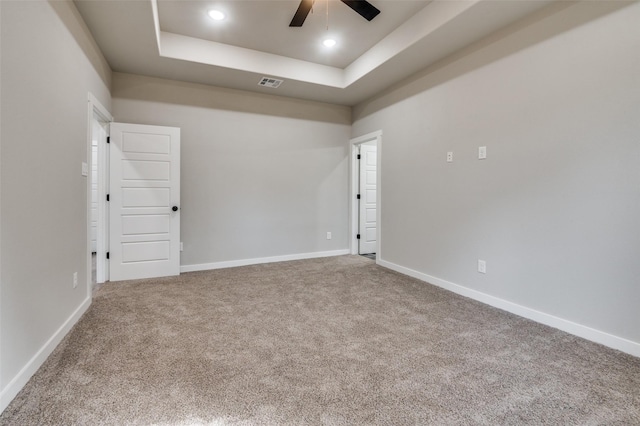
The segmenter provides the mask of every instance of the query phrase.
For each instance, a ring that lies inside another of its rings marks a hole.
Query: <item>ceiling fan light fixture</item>
[[[332,39],[326,39],[323,41],[323,45],[328,48],[334,47],[337,43],[336,40]]]
[[[208,16],[212,19],[217,21],[224,20],[225,18],[225,14],[218,10],[212,9],[208,11]]]

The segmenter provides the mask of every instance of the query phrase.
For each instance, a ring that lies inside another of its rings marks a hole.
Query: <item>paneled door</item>
[[[109,201],[110,221],[109,264],[111,281],[179,275],[180,269],[180,128],[132,124],[111,123],[110,140],[110,190]]]
[[[360,148],[360,200],[359,231],[360,235],[359,246],[359,254],[367,254],[376,253],[377,249],[377,145],[362,145]]]

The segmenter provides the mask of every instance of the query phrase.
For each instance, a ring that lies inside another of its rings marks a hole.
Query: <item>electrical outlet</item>
[[[447,152],[447,162],[452,162],[453,160],[453,152]]]
[[[183,242],[180,242],[180,251],[182,252],[184,248],[183,246]]]
[[[478,272],[481,273],[486,274],[486,261],[482,260],[478,260]]]
[[[73,274],[73,288],[76,288],[78,284],[78,274],[79,273],[75,272]]]
[[[331,232],[327,232],[326,234],[326,238],[327,240],[331,240],[332,238],[332,234]]]
[[[480,146],[478,152],[478,158],[481,159],[486,159],[487,157],[487,147],[485,146]]]

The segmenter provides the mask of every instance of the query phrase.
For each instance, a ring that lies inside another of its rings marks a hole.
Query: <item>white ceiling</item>
[[[509,24],[549,4],[553,0],[370,0],[382,12],[369,23],[344,4],[336,0],[316,0],[313,13],[309,15],[301,28],[289,28],[289,23],[299,4],[299,0],[145,0],[135,1],[113,0],[76,0],[75,3],[113,70],[118,71],[347,105],[353,105],[374,95],[402,79]],[[277,89],[260,87],[257,82],[264,76],[280,78],[286,81]],[[224,11],[228,17],[223,21],[213,21],[205,14],[212,8]],[[320,43],[327,35],[339,41],[335,48],[327,49]]]
[[[158,5],[159,23],[162,31],[213,41],[335,67],[344,68],[403,23],[427,4],[429,0],[402,0],[377,2],[384,12],[369,22],[360,16],[346,5],[336,0],[317,0],[302,27],[292,28],[288,26],[301,0],[257,1],[175,1],[159,0]],[[207,14],[212,5],[218,10],[225,12],[228,18],[223,21],[214,22]],[[320,43],[325,38],[332,38],[340,42],[334,48],[328,49]],[[329,12],[327,21],[327,4]]]

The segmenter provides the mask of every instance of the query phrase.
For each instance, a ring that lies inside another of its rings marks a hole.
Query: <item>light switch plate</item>
[[[478,158],[481,159],[486,159],[487,157],[487,147],[485,146],[480,146],[478,152]]]
[[[478,272],[481,273],[486,274],[486,261],[482,260],[478,260]]]
[[[88,176],[88,164],[86,162],[82,162],[82,176]]]

